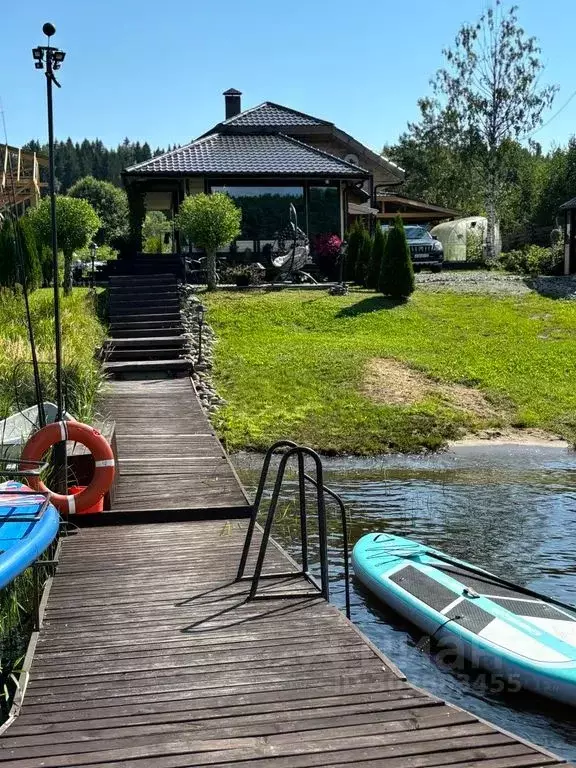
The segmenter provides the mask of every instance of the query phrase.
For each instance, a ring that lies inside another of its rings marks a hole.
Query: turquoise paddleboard
[[[381,533],[364,535],[354,547],[352,557],[355,574],[368,589],[393,609],[443,645],[449,645],[476,667],[487,670],[509,681],[512,690],[522,688],[576,707],[576,611],[522,590],[484,570],[447,556],[436,550],[402,537]]]

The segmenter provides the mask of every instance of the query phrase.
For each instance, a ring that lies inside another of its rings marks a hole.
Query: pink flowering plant
[[[338,256],[343,241],[335,234],[324,233],[316,236],[314,243],[314,250],[317,255],[323,257],[334,257]]]
[[[338,270],[337,266],[342,244],[341,238],[335,234],[324,233],[316,235],[313,241],[313,249],[315,256],[316,263],[325,277],[332,280],[336,279]]]

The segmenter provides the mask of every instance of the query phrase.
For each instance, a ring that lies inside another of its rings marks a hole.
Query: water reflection
[[[343,458],[326,460],[326,483],[343,497],[350,515],[350,538],[353,543],[366,532],[383,531],[409,536],[564,601],[576,603],[576,454],[560,448],[504,446],[461,447],[451,452],[425,457],[392,456],[369,459]],[[447,672],[421,643],[419,632],[388,611],[355,581],[352,590],[352,619],[407,675],[411,681],[497,724],[575,761],[576,757],[576,712],[543,700],[492,691],[485,675],[469,669]],[[291,502],[296,491],[294,480],[287,481],[275,536],[297,559],[299,550],[296,508]],[[335,511],[330,524],[329,552],[333,601],[343,606],[344,596],[340,530]],[[251,454],[239,454],[233,459],[246,486],[255,488],[263,457]],[[310,550],[312,560],[316,554],[317,537],[312,529]]]

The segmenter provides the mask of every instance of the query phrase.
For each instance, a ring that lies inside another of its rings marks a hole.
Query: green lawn
[[[80,420],[89,420],[93,415],[96,397],[102,380],[100,366],[94,358],[94,350],[102,343],[104,329],[97,317],[92,299],[87,289],[75,288],[70,296],[61,298],[61,310],[64,375],[64,382],[68,397],[68,409]],[[31,357],[23,298],[21,294],[4,289],[0,291],[0,419],[6,414],[35,403]],[[41,289],[33,292],[30,297],[31,312],[44,388],[44,398],[54,400],[54,322],[52,289]]]
[[[396,305],[372,293],[357,291],[343,297],[329,297],[325,292],[284,292],[268,293],[218,293],[206,296],[209,318],[219,340],[216,350],[215,377],[219,392],[229,403],[217,416],[217,426],[229,449],[264,449],[277,439],[290,437],[328,453],[375,454],[388,451],[413,451],[439,448],[448,440],[486,426],[539,427],[574,441],[576,437],[576,305],[531,294],[517,297],[500,297],[454,293],[416,292],[408,304]],[[499,416],[485,419],[454,406],[438,395],[407,405],[379,405],[360,391],[367,363],[374,358],[397,359],[437,379],[478,388],[497,409]]]

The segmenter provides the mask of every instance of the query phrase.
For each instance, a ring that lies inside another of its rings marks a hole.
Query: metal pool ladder
[[[248,579],[252,581],[248,599],[286,599],[320,595],[328,602],[330,598],[328,559],[328,539],[326,501],[328,495],[339,508],[343,541],[346,616],[350,620],[350,598],[348,528],[344,503],[338,495],[324,485],[322,460],[316,451],[284,439],[274,444],[266,454],[237,574],[237,581]],[[262,572],[287,466],[292,458],[297,459],[300,534],[302,566],[300,570],[266,574]],[[275,455],[281,456],[264,527],[254,573],[246,576],[245,571],[272,461]],[[308,524],[306,490],[307,483],[316,489],[316,512],[317,516],[320,564],[320,582],[310,573],[308,551]],[[260,579],[295,578],[303,577],[311,584],[313,591],[280,592],[264,594],[258,592]],[[305,471],[305,460],[308,456],[313,461],[315,477]]]

